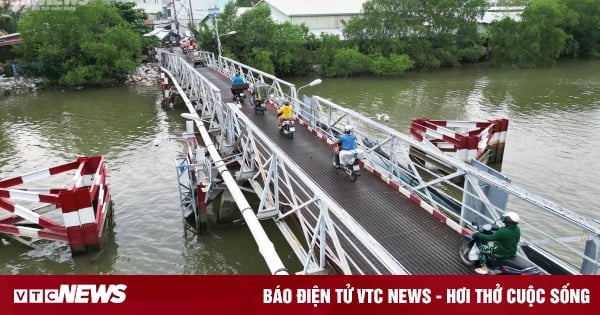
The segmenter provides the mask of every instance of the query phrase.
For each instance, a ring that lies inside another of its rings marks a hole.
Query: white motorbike
[[[280,133],[290,139],[292,139],[295,131],[294,122],[294,120],[286,120],[288,119],[281,121]]]
[[[360,160],[365,158],[364,151],[360,149],[348,150],[340,150],[339,145],[338,148],[334,149],[333,156],[333,165],[336,169],[341,170],[348,175],[351,181],[355,181],[361,175],[360,166]],[[336,156],[339,155],[339,169],[336,162],[338,162]]]

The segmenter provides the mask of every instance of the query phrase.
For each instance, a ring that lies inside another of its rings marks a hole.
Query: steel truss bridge
[[[476,164],[467,164],[365,116],[318,96],[298,96],[294,85],[267,73],[224,57],[217,58],[211,53],[201,52],[208,63],[206,68],[195,68],[179,55],[162,52],[161,67],[172,91],[178,93],[190,113],[181,115],[196,126],[178,138],[185,142],[188,153],[176,161],[183,217],[192,215],[193,221],[183,219],[186,230],[197,230],[205,219],[205,203],[215,191],[227,190],[235,202],[272,274],[309,274],[330,273],[353,274],[467,274],[473,271],[459,262],[456,246],[462,234],[470,234],[475,225],[496,220],[505,209],[518,211],[525,219],[521,225],[522,235],[520,255],[526,255],[544,269],[567,274],[599,274],[600,222],[587,218],[515,185],[502,175]],[[231,103],[230,78],[239,71],[251,85],[269,84],[271,104],[279,104],[285,99],[293,101],[299,126],[293,140],[282,138],[274,127],[276,115],[259,116],[246,104]],[[331,164],[331,144],[345,124],[353,124],[358,139],[370,141],[358,143],[366,153],[362,176],[354,183],[336,173]],[[287,270],[267,235],[262,228],[260,220],[273,220],[302,264],[303,270]],[[427,157],[452,169],[450,173],[441,175],[410,157],[411,150],[416,150]],[[259,207],[251,208],[242,190],[252,190],[260,200]],[[550,230],[543,224],[549,220],[560,223],[561,229]],[[197,145],[199,133],[203,145]]]

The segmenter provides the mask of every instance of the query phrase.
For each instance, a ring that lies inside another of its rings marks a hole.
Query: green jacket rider
[[[499,259],[514,257],[517,252],[518,245],[520,238],[520,229],[518,225],[520,218],[518,214],[514,212],[506,212],[502,217],[503,226],[493,233],[488,235],[479,232],[475,232],[474,236],[486,242],[493,242],[493,245],[483,244],[480,249],[480,256],[481,268],[474,269],[477,273],[484,274],[488,273],[487,264],[487,256],[490,255]]]

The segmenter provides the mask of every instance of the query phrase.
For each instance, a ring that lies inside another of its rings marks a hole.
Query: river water
[[[268,274],[267,269],[248,230],[243,226],[228,228],[209,227],[209,233],[198,240],[184,238],[174,159],[183,152],[181,143],[168,136],[180,135],[185,126],[180,114],[183,109],[165,110],[160,107],[160,91],[157,86],[41,92],[36,94],[0,98],[0,178],[15,176],[71,161],[81,155],[104,155],[108,170],[108,180],[113,196],[116,223],[108,245],[101,253],[72,258],[67,245],[42,241],[34,250],[18,244],[0,245],[0,274]],[[600,163],[597,157],[600,152],[600,62],[566,62],[554,68],[510,71],[477,67],[412,74],[396,79],[359,78],[347,79],[325,79],[321,85],[304,89],[302,93],[319,95],[369,116],[384,113],[391,117],[386,124],[402,132],[408,132],[411,118],[424,117],[435,119],[465,120],[510,119],[502,170],[517,185],[558,203],[565,208],[599,220],[600,198]],[[300,271],[300,265],[274,225],[265,221],[265,227],[280,253],[281,258],[291,271]],[[312,78],[290,79],[298,86],[308,83]],[[531,222],[544,221],[524,213],[525,218]]]

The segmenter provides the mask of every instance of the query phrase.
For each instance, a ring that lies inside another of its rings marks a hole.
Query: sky
[[[216,6],[222,9],[227,4],[228,0],[176,0],[175,2],[178,14],[178,18],[183,19],[187,19],[189,16],[189,8],[191,3],[192,10],[194,19],[198,19],[199,20],[208,14],[208,8],[212,8]]]

